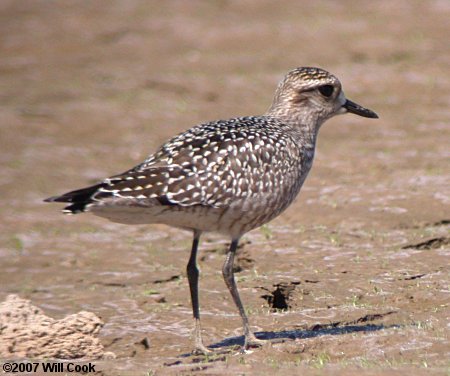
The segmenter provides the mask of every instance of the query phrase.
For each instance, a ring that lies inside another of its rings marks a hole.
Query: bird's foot
[[[265,339],[259,339],[252,333],[251,333],[246,337],[244,346],[242,349],[244,352],[249,349],[252,348],[261,347],[267,344],[270,344],[283,343],[291,339],[287,338],[283,338]]]
[[[197,344],[194,349],[192,353],[193,355],[197,355],[210,356],[227,354],[240,347],[236,346],[235,346],[231,348],[221,349],[210,349],[205,346],[202,344]]]
[[[209,349],[201,343],[197,343],[195,346],[195,348],[192,352],[193,355],[210,355],[214,353],[214,351],[210,349]]]

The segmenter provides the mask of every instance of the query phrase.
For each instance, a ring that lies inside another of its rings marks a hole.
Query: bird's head
[[[267,113],[270,115],[284,117],[303,124],[308,123],[316,124],[319,126],[326,120],[336,115],[349,112],[368,118],[379,118],[376,113],[349,100],[345,96],[340,81],[333,75],[323,69],[311,67],[301,67],[288,72],[277,88],[272,105]]]

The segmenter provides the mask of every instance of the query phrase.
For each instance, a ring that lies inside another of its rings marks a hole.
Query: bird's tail
[[[93,202],[92,197],[98,190],[106,185],[105,183],[102,183],[65,193],[59,196],[55,196],[48,198],[43,201],[48,202],[66,202],[72,204],[64,208],[63,212],[67,214],[76,214],[85,211],[87,205]]]

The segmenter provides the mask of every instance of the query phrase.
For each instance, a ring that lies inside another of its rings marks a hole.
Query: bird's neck
[[[318,132],[324,120],[320,119],[317,113],[309,111],[303,111],[298,109],[288,108],[287,106],[277,107],[272,106],[266,113],[265,116],[276,118],[276,119],[289,128],[289,132],[297,139],[302,142],[305,147],[314,149],[315,148]]]

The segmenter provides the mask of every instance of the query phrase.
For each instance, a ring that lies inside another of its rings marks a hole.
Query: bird
[[[312,166],[319,129],[325,121],[338,114],[352,113],[367,118],[379,118],[376,113],[346,98],[338,78],[324,69],[313,67],[299,67],[288,72],[277,86],[271,105],[263,115],[240,117],[203,123],[195,126],[175,136],[161,146],[141,163],[125,172],[106,178],[93,185],[45,199],[46,202],[58,202],[69,203],[62,212],[69,214],[88,212],[115,222],[125,224],[164,224],[193,232],[193,238],[187,270],[194,324],[193,334],[194,344],[193,353],[206,354],[214,351],[203,344],[200,316],[198,284],[199,272],[196,259],[201,235],[206,232],[215,232],[228,237],[231,241],[222,269],[223,278],[242,319],[244,342],[242,350],[262,346],[266,341],[258,339],[250,327],[237,287],[233,271],[233,264],[239,241],[244,234],[271,221],[286,209],[297,196]]]

